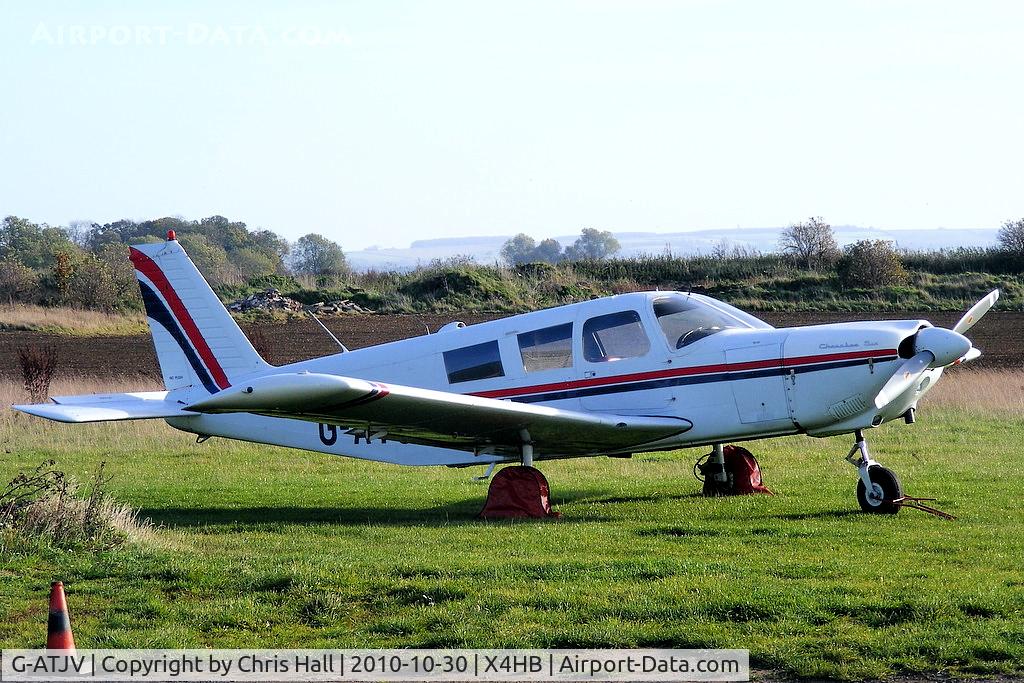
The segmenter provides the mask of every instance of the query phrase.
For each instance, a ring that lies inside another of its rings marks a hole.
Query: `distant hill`
[[[511,235],[501,236],[482,236],[417,240],[407,248],[375,248],[346,252],[347,260],[355,270],[384,269],[407,270],[434,260],[465,256],[481,263],[493,263],[498,260],[501,247]],[[765,252],[776,251],[780,228],[735,228],[666,233],[642,232],[614,232],[622,247],[621,256],[627,257],[642,254],[661,254],[668,251],[676,255],[706,254],[722,243],[750,248]],[[848,244],[863,239],[882,239],[894,241],[900,249],[929,250],[962,247],[982,247],[994,245],[997,230],[993,228],[965,229],[884,229],[853,226],[835,226],[835,233],[840,244]],[[573,243],[578,235],[555,237],[564,246]],[[535,235],[539,240],[547,236]]]

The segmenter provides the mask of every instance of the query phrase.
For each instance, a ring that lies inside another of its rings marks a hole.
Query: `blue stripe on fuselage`
[[[872,362],[883,362],[896,359],[897,355],[883,358],[859,359],[790,367],[776,367],[760,370],[733,372],[723,372],[711,374],[674,377],[653,380],[558,391],[510,398],[514,402],[529,403],[544,402],[584,397],[645,390],[661,389],[673,386],[692,385],[737,380],[764,378],[789,374],[791,370],[798,374],[862,365]]]

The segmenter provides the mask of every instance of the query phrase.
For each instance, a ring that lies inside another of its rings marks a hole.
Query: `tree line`
[[[818,215],[790,225],[781,232],[778,244],[780,253],[790,259],[795,267],[811,272],[834,272],[843,286],[853,288],[875,288],[899,285],[907,282],[909,274],[904,265],[904,256],[890,240],[861,240],[840,248],[831,225]],[[557,264],[566,261],[601,261],[620,252],[620,245],[610,232],[586,228],[575,242],[563,250],[560,243],[553,239],[545,239],[538,243],[528,235],[520,233],[505,242],[500,253],[506,263],[513,266],[535,263]],[[1009,256],[1024,257],[1024,219],[1005,221],[998,232],[995,250]],[[760,256],[754,251],[721,243],[712,252],[719,259],[736,259]]]
[[[163,241],[172,229],[220,296],[234,298],[271,285],[305,302],[347,297],[376,310],[403,312],[461,307],[466,310],[517,310],[552,305],[639,288],[693,288],[759,309],[792,302],[787,297],[826,302],[875,295],[887,290],[896,303],[909,292],[953,287],[969,273],[1019,277],[1024,274],[1024,219],[1004,222],[992,247],[908,253],[883,240],[865,240],[840,248],[830,225],[820,216],[792,224],[781,232],[777,251],[766,254],[722,242],[710,256],[647,255],[626,259],[616,257],[621,247],[610,232],[585,228],[575,242],[564,248],[555,239],[536,240],[522,233],[506,241],[500,253],[506,265],[482,265],[459,259],[429,264],[408,273],[381,272],[353,273],[339,244],[312,232],[291,243],[270,230],[251,230],[244,223],[217,216],[194,220],[174,218],[55,227],[10,215],[0,223],[0,301],[79,307],[110,311],[142,307],[125,244]],[[927,294],[937,302],[947,295]]]
[[[12,303],[17,301],[59,306],[76,306],[109,311],[138,308],[139,302],[133,269],[124,246],[131,244],[161,242],[172,229],[195,263],[214,287],[242,284],[256,278],[284,275],[305,277],[319,286],[335,284],[349,273],[342,247],[319,234],[309,233],[293,243],[269,230],[250,230],[245,223],[217,216],[194,220],[172,217],[146,221],[122,220],[105,224],[74,224],[68,227],[51,226],[15,216],[7,216],[0,225],[0,301]]]

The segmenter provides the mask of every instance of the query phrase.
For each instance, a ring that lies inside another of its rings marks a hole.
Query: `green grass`
[[[753,667],[804,677],[860,678],[942,670],[955,674],[1022,673],[1024,664],[1024,425],[1020,416],[991,417],[924,410],[916,426],[890,425],[869,433],[875,456],[899,473],[909,494],[937,496],[941,508],[960,516],[952,523],[910,509],[890,518],[857,513],[854,469],[842,461],[848,439],[791,438],[753,443],[768,483],[779,495],[728,499],[701,499],[690,469],[697,452],[539,463],[550,480],[561,521],[499,523],[474,520],[487,490],[466,470],[403,468],[218,440],[201,445],[163,425],[61,426],[21,417],[0,422],[0,474],[8,476],[49,456],[83,479],[106,459],[114,493],[160,525],[156,544],[103,554],[78,554],[42,548],[7,551],[0,559],[0,646],[35,647],[44,641],[47,589],[55,578],[65,582],[78,647],[421,647],[749,647]]]

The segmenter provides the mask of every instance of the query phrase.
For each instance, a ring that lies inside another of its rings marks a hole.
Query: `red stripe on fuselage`
[[[702,374],[737,372],[759,369],[792,367],[827,362],[883,357],[897,355],[896,349],[886,349],[828,354],[780,359],[770,359],[727,364],[708,365],[597,378],[577,380],[514,388],[477,392],[470,395],[491,398],[502,398],[525,395],[569,390],[599,386]]]
[[[134,248],[130,248],[130,257],[136,269],[144,275],[153,283],[169,305],[170,309],[198,354],[205,364],[217,385],[222,389],[231,386],[222,368],[206,342],[191,316],[158,265],[148,256]]]

